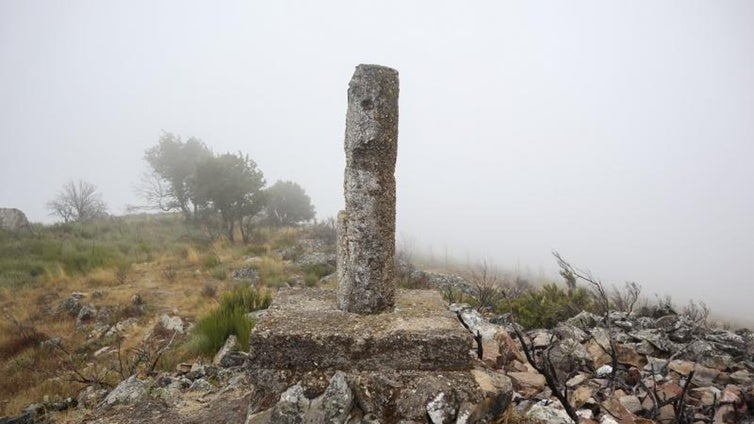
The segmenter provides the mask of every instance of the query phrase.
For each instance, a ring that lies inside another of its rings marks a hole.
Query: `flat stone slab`
[[[267,312],[257,323],[250,337],[250,365],[255,368],[302,371],[319,369],[358,370],[420,370],[431,371],[469,370],[472,364],[469,352],[473,344],[473,338],[452,312],[448,311],[439,293],[428,290],[402,290],[397,292],[394,311],[379,314],[363,315],[342,311],[337,308],[335,291],[310,288],[280,290]]]

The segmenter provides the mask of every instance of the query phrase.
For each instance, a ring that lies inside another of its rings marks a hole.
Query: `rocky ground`
[[[455,304],[450,307],[481,343],[468,353],[478,356],[476,368],[510,380],[511,409],[515,416],[552,423],[571,423],[571,419],[542,374],[527,361],[527,352],[539,367],[546,362],[557,389],[565,396],[582,423],[738,423],[753,422],[750,411],[754,404],[751,357],[754,352],[754,335],[748,331],[710,330],[682,315],[671,314],[655,318],[630,316],[624,313],[613,313],[607,318],[584,312],[549,330],[534,330],[523,333],[524,345],[518,338],[513,324],[504,317],[486,317],[467,305]],[[131,376],[110,391],[89,386],[76,398],[56,403],[40,403],[29,406],[21,416],[1,418],[0,423],[64,422],[119,423],[162,422],[167,423],[246,422],[250,401],[254,394],[245,353],[240,351],[232,337],[211,363],[180,363],[174,371],[151,376]],[[436,393],[428,393],[422,414],[431,423],[467,422],[459,411],[443,406],[443,398]],[[262,422],[278,412],[277,422],[297,422],[279,411],[307,397],[302,392],[296,401],[296,389],[292,386],[271,411],[250,417],[249,422]],[[167,317],[160,320],[160,326],[173,328],[178,322]],[[337,390],[331,389],[329,404],[338,404]],[[323,387],[338,386],[336,374]],[[346,422],[348,414],[335,421]],[[370,422],[352,418],[349,422]]]
[[[297,382],[280,379],[280,394],[262,410],[250,410],[250,405],[259,405],[260,394],[252,382],[260,377],[249,365],[248,356],[232,337],[212,360],[175,361],[171,371],[161,371],[142,365],[133,373],[124,372],[122,381],[110,389],[92,382],[71,399],[42,400],[25,408],[21,414],[0,418],[0,424],[53,422],[66,423],[191,423],[332,422],[375,423],[368,412],[390,403],[411,409],[412,422],[450,423],[493,422],[526,422],[571,423],[574,415],[580,423],[754,423],[751,412],[754,407],[754,334],[747,330],[708,329],[704,321],[668,310],[656,310],[654,317],[616,312],[601,317],[584,311],[550,329],[523,330],[507,315],[482,314],[467,304],[453,304],[449,306],[477,342],[467,353],[474,358],[473,379],[490,395],[474,416],[453,384],[453,375],[437,376],[432,382],[444,381],[445,385],[400,386],[406,382],[388,375],[367,377],[368,384],[359,385],[337,373],[310,376],[308,381]],[[91,344],[91,360],[117,357],[121,349],[110,341],[118,339],[112,335],[138,330],[140,344],[130,350],[143,351],[149,360],[166,352],[160,350],[188,331],[192,321],[175,313],[144,314],[144,299],[136,295],[117,308],[104,306],[96,290],[59,296],[47,313],[70,321],[83,343]],[[303,266],[332,266],[333,256],[305,244],[278,253],[282,259]],[[474,287],[461,277],[414,270],[422,284],[446,292],[450,287],[472,295]],[[230,272],[231,279],[253,281],[259,277],[253,268],[237,267]],[[68,341],[52,337],[39,341],[43,348],[59,354]],[[399,399],[390,398],[391,393],[409,393]]]
[[[535,330],[522,333],[524,345],[518,338],[513,324],[502,317],[494,324],[466,305],[451,305],[468,329],[481,337],[481,358],[486,364],[511,378],[514,390],[514,409],[523,415],[553,423],[568,423],[572,421],[542,373],[535,368],[550,374],[558,391],[565,396],[582,423],[738,423],[753,422],[751,411],[754,404],[754,387],[752,383],[754,336],[750,331],[711,330],[683,315],[671,314],[655,317],[638,317],[615,312],[604,318],[585,311],[549,330]],[[537,367],[528,362],[526,349]]]

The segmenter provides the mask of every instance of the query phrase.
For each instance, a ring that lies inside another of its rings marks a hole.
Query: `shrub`
[[[232,290],[224,295],[220,305],[220,307],[229,309],[235,306],[242,306],[248,312],[267,308],[272,300],[272,295],[268,290],[258,289],[251,286],[242,284],[237,286]]]
[[[316,274],[312,273],[306,273],[304,277],[304,282],[307,287],[314,287],[320,279]]]
[[[561,321],[569,318],[582,311],[590,308],[592,301],[589,292],[584,288],[578,287],[565,290],[553,283],[544,285],[540,290],[528,290],[512,301],[516,316],[517,322],[526,328],[552,328]]]
[[[240,346],[245,346],[248,342],[249,334],[252,329],[254,324],[247,316],[248,311],[238,306],[229,309],[225,308],[218,308],[214,310],[207,316],[201,319],[197,324],[194,330],[195,336],[193,347],[197,353],[208,355],[212,355],[220,349],[229,335],[234,334],[238,337]]]
[[[263,257],[249,266],[259,274],[259,284],[269,287],[279,287],[286,283],[289,272],[284,263],[278,259],[273,257]]]
[[[236,335],[241,346],[247,346],[250,332],[254,326],[254,322],[248,318],[248,313],[252,311],[267,308],[272,300],[271,295],[268,291],[256,289],[245,285],[241,285],[224,295],[219,306],[198,322],[194,328],[191,343],[191,349],[200,354],[207,355],[212,355],[220,349],[231,334]]]
[[[312,225],[310,230],[312,237],[323,241],[325,245],[331,247],[335,246],[337,239],[337,234],[335,218],[329,217],[324,220],[316,222]]]
[[[217,290],[215,285],[209,284],[211,283],[206,283],[203,287],[201,291],[202,296],[210,298],[214,298],[216,295]]]
[[[302,267],[305,274],[311,274],[315,276],[319,279],[335,272],[335,267],[329,264],[325,263],[316,263],[318,264],[313,264]]]
[[[177,271],[174,265],[167,265],[162,271],[162,275],[167,281],[172,283],[176,280],[177,276]]]
[[[202,268],[206,270],[208,270],[216,267],[220,265],[221,261],[219,257],[218,256],[213,254],[214,255],[209,255],[205,257],[202,261]]]
[[[117,265],[115,274],[116,280],[119,284],[124,284],[127,282],[130,271],[131,265],[128,261]]]
[[[254,256],[259,256],[266,255],[267,253],[267,247],[263,245],[249,245],[251,246],[247,246],[245,250],[247,255]]]
[[[216,267],[211,271],[211,275],[214,279],[222,281],[226,280],[228,275],[227,269],[224,267]]]

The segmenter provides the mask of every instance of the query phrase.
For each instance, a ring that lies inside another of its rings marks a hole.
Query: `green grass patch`
[[[271,302],[272,298],[270,292],[245,285],[240,285],[224,295],[219,306],[206,316],[199,320],[194,328],[188,344],[189,349],[195,353],[208,356],[214,355],[223,345],[228,337],[232,334],[238,338],[239,345],[244,347],[248,345],[249,334],[253,328],[254,322],[248,318],[248,312],[267,308]]]

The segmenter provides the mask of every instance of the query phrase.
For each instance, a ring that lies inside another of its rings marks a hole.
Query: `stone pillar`
[[[344,183],[346,209],[340,212],[337,220],[338,242],[338,276],[339,280],[338,305],[341,310],[363,314],[379,313],[393,309],[395,294],[395,207],[396,203],[394,172],[397,152],[398,118],[398,72],[391,68],[375,65],[358,65],[349,84],[345,139],[346,165]]]

